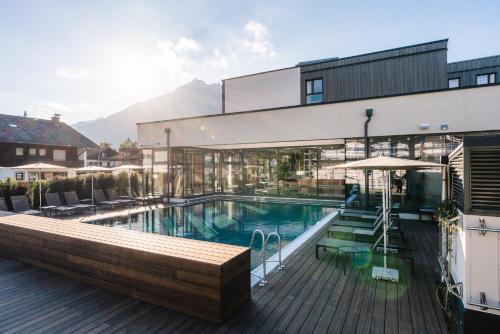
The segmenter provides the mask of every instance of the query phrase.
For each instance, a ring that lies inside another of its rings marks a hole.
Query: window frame
[[[495,72],[492,72],[488,73],[476,74],[476,86],[480,86],[489,85],[496,83],[497,77],[497,73]],[[481,77],[486,77],[487,82],[485,83],[479,84],[478,82],[478,78]],[[492,81],[490,81],[490,79],[493,75],[494,80]]]
[[[15,152],[16,156],[24,156],[24,148],[22,147],[16,147],[16,151]],[[20,152],[22,153],[19,153]]]
[[[67,151],[64,149],[54,149],[53,152],[53,161],[67,161]],[[64,158],[62,159],[56,159],[56,152],[59,153],[59,152],[63,152],[64,154]]]
[[[448,78],[448,89],[460,88],[459,87],[461,86],[460,83],[461,82],[460,77],[454,77],[452,78]],[[450,81],[452,81],[453,80],[457,80],[458,82],[457,86],[455,87],[450,87]]]
[[[316,78],[306,79],[304,89],[305,87],[305,104],[315,104],[325,102],[323,101],[324,87],[324,82],[323,77],[318,77]],[[320,95],[321,93],[321,101],[315,102],[308,102],[308,98],[309,96]],[[314,85],[315,81],[318,81],[321,80],[321,92],[316,92],[314,88]],[[308,82],[311,82],[311,93],[308,93]]]
[[[37,148],[30,147],[29,149],[28,147],[28,155],[31,157],[36,157],[37,155]]]
[[[45,148],[39,148],[38,151],[39,156],[44,157],[47,155],[47,149]]]

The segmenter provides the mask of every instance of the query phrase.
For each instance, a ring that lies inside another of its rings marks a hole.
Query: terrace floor
[[[246,304],[221,326],[215,325],[66,278],[56,274],[11,260],[0,258],[0,333],[74,333],[126,332],[133,333],[213,333],[268,332],[311,333],[447,333],[447,327],[443,313],[435,300],[436,281],[434,272],[437,247],[437,227],[430,223],[404,222],[403,226],[407,232],[411,247],[415,248],[415,272],[411,274],[406,263],[390,263],[400,268],[401,280],[398,284],[370,279],[371,271],[348,265],[344,276],[342,259],[336,269],[336,258],[328,253],[315,260],[313,240],[286,261],[286,270],[272,273],[267,286],[253,288],[251,301]]]

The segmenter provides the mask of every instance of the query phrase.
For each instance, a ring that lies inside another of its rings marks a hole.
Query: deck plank
[[[217,325],[82,283],[62,276],[15,261],[0,258],[0,332],[107,333],[240,333],[244,332],[281,333],[341,332],[346,333],[442,333],[447,330],[444,318],[432,296],[436,287],[433,270],[437,246],[436,229],[433,225],[414,222],[402,222],[414,249],[416,272],[411,273],[406,263],[390,259],[390,266],[400,266],[401,280],[399,284],[372,280],[370,267],[363,271],[348,264],[346,274],[343,274],[343,262],[339,261],[339,268],[335,268],[335,256],[328,252],[316,260],[312,241],[287,260],[285,270],[272,272],[267,286],[252,288],[252,300],[247,303],[222,325]],[[381,264],[381,257],[374,258],[374,263]]]

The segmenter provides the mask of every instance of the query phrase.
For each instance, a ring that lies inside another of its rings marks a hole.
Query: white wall
[[[466,308],[498,315],[500,315],[500,311],[489,309],[485,311],[476,306],[470,305],[469,302],[480,303],[480,292],[485,292],[488,305],[494,305],[500,308],[500,283],[499,279],[500,269],[500,232],[487,232],[484,236],[480,235],[478,231],[467,229],[471,227],[479,227],[479,218],[484,219],[488,228],[500,229],[500,217],[472,215],[462,215],[462,222],[463,229],[456,236],[454,245],[455,247],[454,257],[452,261],[452,271],[455,282],[463,282],[463,303]]]
[[[288,106],[300,105],[300,67],[296,67],[268,72],[224,80],[225,94],[225,113],[231,113],[243,111],[263,109]]]
[[[155,147],[166,141],[164,128],[171,128],[171,146],[204,146],[217,145],[328,139],[362,137],[365,118],[365,109],[374,108],[374,115],[369,125],[369,136],[378,136],[478,131],[493,130],[500,130],[500,86],[485,87],[400,96],[395,97],[363,100],[348,102],[299,107],[250,113],[237,113],[207,117],[138,124],[138,143],[143,147]],[[419,124],[428,123],[429,129],[421,131]],[[449,125],[447,131],[440,131],[441,124]]]

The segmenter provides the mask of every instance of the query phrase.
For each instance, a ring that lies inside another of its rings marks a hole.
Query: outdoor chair
[[[135,200],[131,199],[120,199],[117,194],[115,188],[107,188],[109,189],[105,189],[105,192],[109,201],[113,201],[121,203],[125,205],[131,205],[129,204],[135,205]]]
[[[79,199],[77,194],[74,190],[69,192],[64,192],[63,195],[67,206],[73,207],[77,209],[78,210],[92,210],[96,211],[96,205],[88,204],[82,204]]]
[[[1,197],[0,198],[0,211],[8,211],[8,208],[6,203],[5,198]]]
[[[383,224],[383,218],[380,216],[372,225],[366,224],[363,222],[356,222],[355,226],[341,225],[337,225],[335,220],[332,225],[328,228],[327,233],[330,236],[337,237],[341,236],[341,239],[345,239],[359,241],[372,241],[381,232]],[[403,230],[396,224],[397,220],[390,217],[389,225],[387,233],[393,235],[397,235],[404,243],[407,247],[407,240]]]
[[[343,210],[340,214],[341,217],[348,217],[366,219],[376,219],[382,213],[382,209],[380,208],[375,211],[361,210],[353,210],[349,209]]]
[[[46,202],[48,206],[55,207],[51,210],[53,210],[57,213],[64,214],[75,214],[76,212],[76,208],[74,207],[67,206],[63,206],[60,199],[59,194],[55,193],[46,193],[45,196]]]
[[[122,202],[114,201],[108,201],[106,197],[103,190],[101,189],[94,189],[93,195],[94,195],[95,202],[96,204],[105,208],[114,208],[114,207],[123,205],[123,203]]]
[[[30,206],[28,199],[26,195],[19,195],[17,196],[11,196],[10,198],[12,203],[13,209],[14,212],[23,214],[32,215],[40,215],[42,212],[38,210],[33,210]]]
[[[137,202],[144,204],[148,204],[155,201],[154,198],[146,196],[142,196],[137,193],[138,192],[132,191],[132,198]]]

